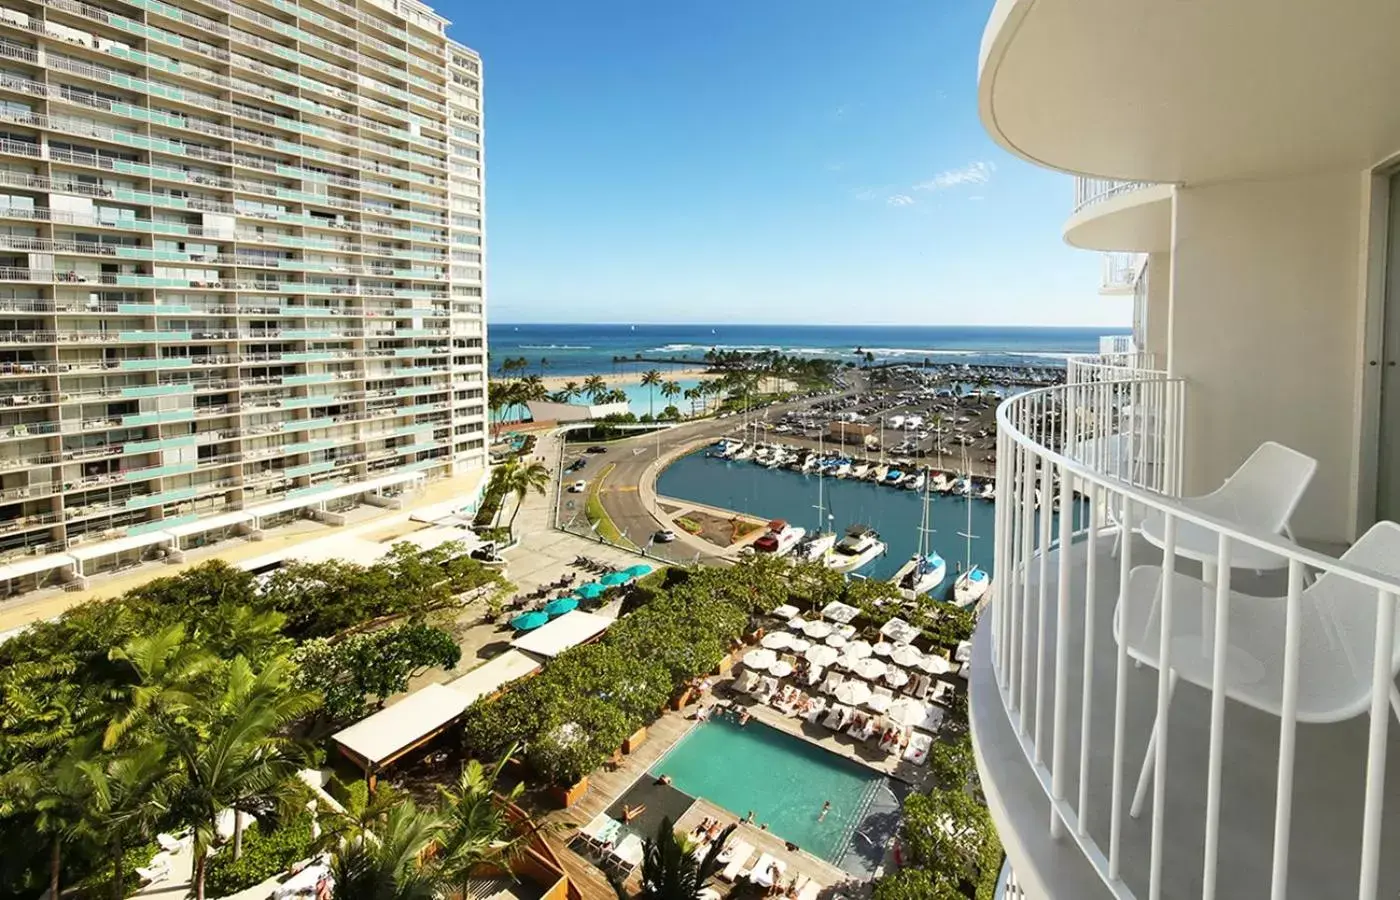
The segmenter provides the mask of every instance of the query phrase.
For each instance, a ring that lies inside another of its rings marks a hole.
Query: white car
[[[581,493],[585,491],[587,487],[587,482],[584,480],[578,480],[568,487],[567,490],[572,493]]]

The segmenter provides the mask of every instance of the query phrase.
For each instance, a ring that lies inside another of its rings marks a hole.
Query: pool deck
[[[650,778],[650,770],[696,723],[690,718],[699,706],[693,703],[680,712],[668,711],[648,727],[647,740],[633,753],[622,757],[617,766],[606,766],[590,775],[588,792],[573,807],[549,813],[543,819],[561,829],[560,838],[569,843],[579,828],[610,808],[641,779]],[[704,697],[705,704],[712,704],[718,699],[734,698],[734,704],[748,709],[754,718],[765,725],[815,745],[922,791],[933,784],[928,768],[889,758],[872,746],[786,716],[771,707],[727,691],[728,680],[720,680],[718,694]],[[786,881],[802,874],[824,887],[822,897],[844,896],[851,899],[868,896],[870,886],[836,865],[804,851],[788,851],[786,839],[755,826],[741,823],[732,838],[754,845],[755,851],[746,863],[754,862],[760,854],[769,853],[787,864]],[[700,798],[675,822],[677,830],[691,831],[706,817],[714,817],[726,825],[740,821],[737,814]],[[885,848],[885,867],[892,865],[892,844]],[[723,891],[731,887],[717,882],[714,887]],[[628,886],[636,887],[635,875]],[[580,854],[590,866],[594,862]]]

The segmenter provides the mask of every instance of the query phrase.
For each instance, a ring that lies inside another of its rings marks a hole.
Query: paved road
[[[621,532],[637,545],[643,546],[660,525],[653,508],[655,494],[643,482],[650,467],[659,459],[693,444],[711,443],[723,436],[742,432],[744,417],[740,415],[722,419],[711,419],[686,424],[658,433],[648,434],[609,443],[607,454],[584,454],[581,447],[566,454],[565,463],[582,456],[590,458],[587,467],[575,476],[565,475],[566,484],[575,478],[596,479],[609,463],[613,464],[599,495],[605,509]],[[564,493],[559,518],[561,525],[573,520],[583,524],[585,495]],[[697,539],[687,544],[684,539],[675,546],[653,548],[676,558],[693,558],[691,554],[704,551],[709,545]],[[812,398],[768,407],[753,414],[773,420],[786,411],[812,405],[823,398]],[[849,394],[863,390],[859,381]]]

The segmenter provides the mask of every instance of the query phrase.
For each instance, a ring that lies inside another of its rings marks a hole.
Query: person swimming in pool
[[[822,822],[830,810],[831,806],[829,800],[824,802],[818,817],[818,822]]]

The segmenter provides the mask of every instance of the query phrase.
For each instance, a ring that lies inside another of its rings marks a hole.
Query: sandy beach
[[[668,367],[661,370],[665,380],[696,379],[708,379],[722,377],[717,373],[707,373],[703,367]],[[640,385],[644,373],[640,371],[615,374],[604,372],[596,373],[602,376],[609,388],[616,388]],[[560,390],[569,382],[573,382],[581,387],[583,383],[589,376],[585,375],[557,375],[542,378],[546,390],[553,391]]]

